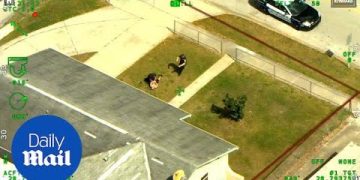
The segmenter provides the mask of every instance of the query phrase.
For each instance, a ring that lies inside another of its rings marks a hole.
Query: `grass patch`
[[[71,57],[83,63],[97,53],[98,52],[88,52],[86,53],[80,54],[72,56]]]
[[[230,164],[233,170],[246,177],[246,179],[251,178],[264,168],[267,164],[274,160],[282,152],[321,120],[329,113],[335,109],[335,107],[288,85],[256,71],[238,63],[235,63],[228,68],[209,83],[187,102],[181,108],[191,113],[193,117],[187,120],[190,123],[215,135],[223,138],[239,146],[239,151],[230,154]],[[239,122],[219,118],[217,114],[211,113],[211,105],[214,104],[223,107],[222,100],[227,92],[232,97],[246,95],[248,99],[246,106],[244,119]]]
[[[353,69],[348,69],[345,64],[333,57],[331,58],[326,55],[325,54],[304,45],[287,37],[273,31],[267,29],[257,24],[240,17],[229,15],[221,15],[216,17],[247,33],[280,50],[285,52],[318,69],[356,88],[360,89],[360,71]],[[281,54],[269,48],[238,32],[210,18],[205,19],[194,22],[194,24],[199,26],[209,31],[221,36],[232,40],[238,44],[254,51],[276,62],[278,62],[288,67],[335,88],[347,93],[352,94],[353,92],[349,89],[311,70]]]
[[[47,1],[40,0],[40,5],[34,10],[38,12],[38,17],[32,17],[32,12],[21,14],[17,13],[8,21],[15,21],[25,32],[29,33],[56,23],[78,15],[80,15],[108,5],[107,0],[45,0]],[[2,39],[0,41],[0,46],[22,35],[18,31],[13,31]]]
[[[135,87],[143,90],[165,101],[170,101],[176,94],[177,87],[186,87],[219,59],[221,58],[218,54],[187,40],[177,36],[173,36],[165,40],[139,60],[124,72],[117,77],[120,80],[130,84]],[[176,57],[182,53],[186,54],[187,60],[187,65],[180,77],[176,73],[172,73],[172,68],[168,68],[168,63],[176,63]],[[154,90],[150,90],[147,83],[144,82],[144,78],[150,73],[152,72],[163,75],[158,88]]]

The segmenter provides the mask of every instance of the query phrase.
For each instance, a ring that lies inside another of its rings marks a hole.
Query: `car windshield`
[[[303,12],[305,9],[306,11],[307,5],[303,0],[295,0],[293,1],[287,5],[287,7],[292,14],[292,15],[296,16]]]

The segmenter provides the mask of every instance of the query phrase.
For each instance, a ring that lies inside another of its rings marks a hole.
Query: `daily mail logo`
[[[30,180],[34,179],[42,179],[63,180],[68,178],[73,175],[80,163],[82,152],[81,140],[75,129],[65,120],[59,117],[50,115],[42,115],[33,118],[27,121],[17,130],[12,143],[12,152],[14,163],[21,175]]]
[[[331,0],[331,7],[336,8],[356,8],[357,4],[356,0]]]
[[[66,150],[65,152],[61,149],[65,139],[65,137],[62,137],[60,141],[58,138],[55,134],[50,134],[49,137],[43,136],[41,136],[35,133],[30,133],[29,136],[29,147],[34,148],[40,147],[43,148],[55,148],[60,152],[56,155],[57,154],[50,154],[44,157],[44,156],[43,152],[39,150],[23,151],[24,159],[24,163],[22,163],[26,166],[31,166],[29,165],[36,166],[69,166],[71,165],[70,158],[71,154],[70,150]]]

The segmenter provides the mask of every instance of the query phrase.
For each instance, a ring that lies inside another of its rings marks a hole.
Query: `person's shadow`
[[[168,65],[168,69],[171,68],[174,70],[171,72],[175,72],[177,70],[178,66],[174,63],[169,63]]]

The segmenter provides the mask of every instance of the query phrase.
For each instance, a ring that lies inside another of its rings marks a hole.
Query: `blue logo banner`
[[[12,146],[12,154],[14,163],[19,172],[28,180],[39,180],[43,179],[64,180],[71,176],[77,169],[80,163],[82,155],[82,146],[79,134],[77,132],[73,126],[64,119],[53,115],[40,115],[25,122],[17,131],[13,139]]]

